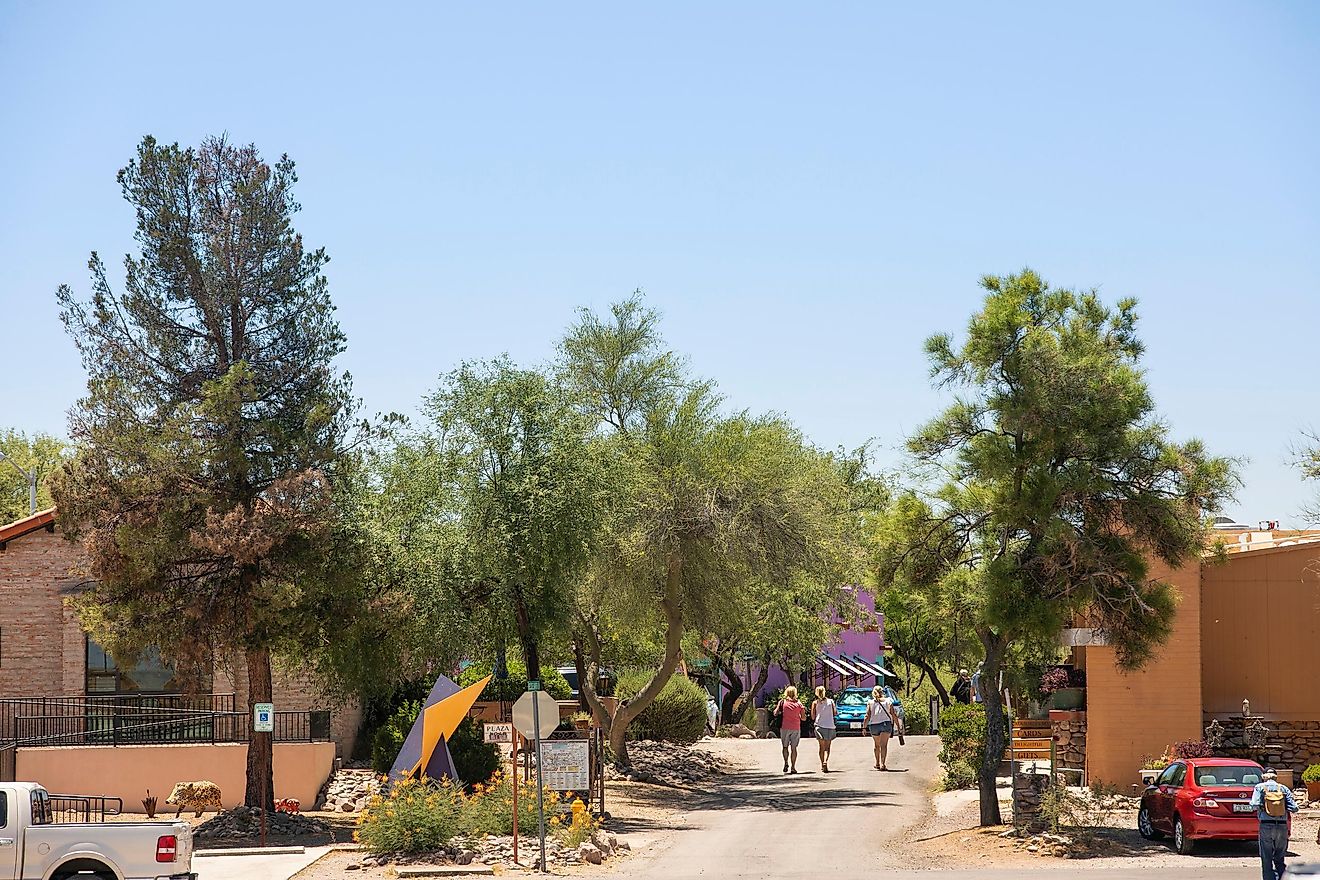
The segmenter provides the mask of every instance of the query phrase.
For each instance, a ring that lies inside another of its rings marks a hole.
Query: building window
[[[132,666],[120,667],[109,653],[88,637],[86,641],[86,692],[90,695],[101,695],[150,693],[179,693],[185,690],[185,684],[172,665],[162,659],[158,650],[154,647],[146,649]]]

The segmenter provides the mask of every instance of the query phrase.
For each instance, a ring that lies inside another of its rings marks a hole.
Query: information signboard
[[[542,770],[544,786],[550,790],[589,793],[591,789],[589,741],[584,740],[551,740],[542,742]]]

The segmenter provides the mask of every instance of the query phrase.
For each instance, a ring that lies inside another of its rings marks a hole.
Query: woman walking
[[[834,701],[828,697],[824,686],[816,686],[815,691],[815,698],[811,707],[811,714],[814,724],[822,772],[829,772],[828,764],[832,742],[836,735],[835,711],[836,707]]]
[[[874,743],[875,766],[876,770],[887,770],[887,747],[891,735],[896,732],[900,722],[890,700],[885,695],[880,686],[873,687],[871,698],[867,704],[865,723]]]
[[[796,760],[801,734],[801,723],[806,713],[806,708],[798,699],[798,692],[796,686],[789,686],[786,690],[784,696],[776,706],[776,713],[782,717],[780,736],[784,762],[783,772],[796,774]]]

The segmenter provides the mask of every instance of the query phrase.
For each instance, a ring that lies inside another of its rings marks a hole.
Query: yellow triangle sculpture
[[[442,737],[447,742],[451,739],[458,726],[467,715],[492,676],[487,676],[476,683],[459,691],[431,706],[425,708],[423,712],[423,727],[421,756],[419,762],[408,772],[407,777],[416,777],[429,762]]]

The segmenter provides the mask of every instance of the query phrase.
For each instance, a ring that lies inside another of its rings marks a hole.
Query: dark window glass
[[[0,791],[0,828],[6,828],[8,824],[8,792],[4,791]]]
[[[44,790],[33,790],[31,799],[32,825],[47,825],[53,823],[53,814],[48,795]]]
[[[1174,785],[1173,780],[1181,764],[1172,764],[1161,773],[1157,780],[1157,785]]]
[[[91,694],[177,693],[189,690],[182,676],[177,673],[173,665],[163,660],[157,648],[145,649],[131,666],[120,667],[109,653],[89,638],[86,644],[86,693]],[[201,673],[198,683],[203,691],[209,691],[210,674]]]
[[[1181,787],[1184,782],[1186,774],[1186,765],[1182,764],[1174,764],[1175,772],[1172,781],[1170,784],[1175,787]]]

